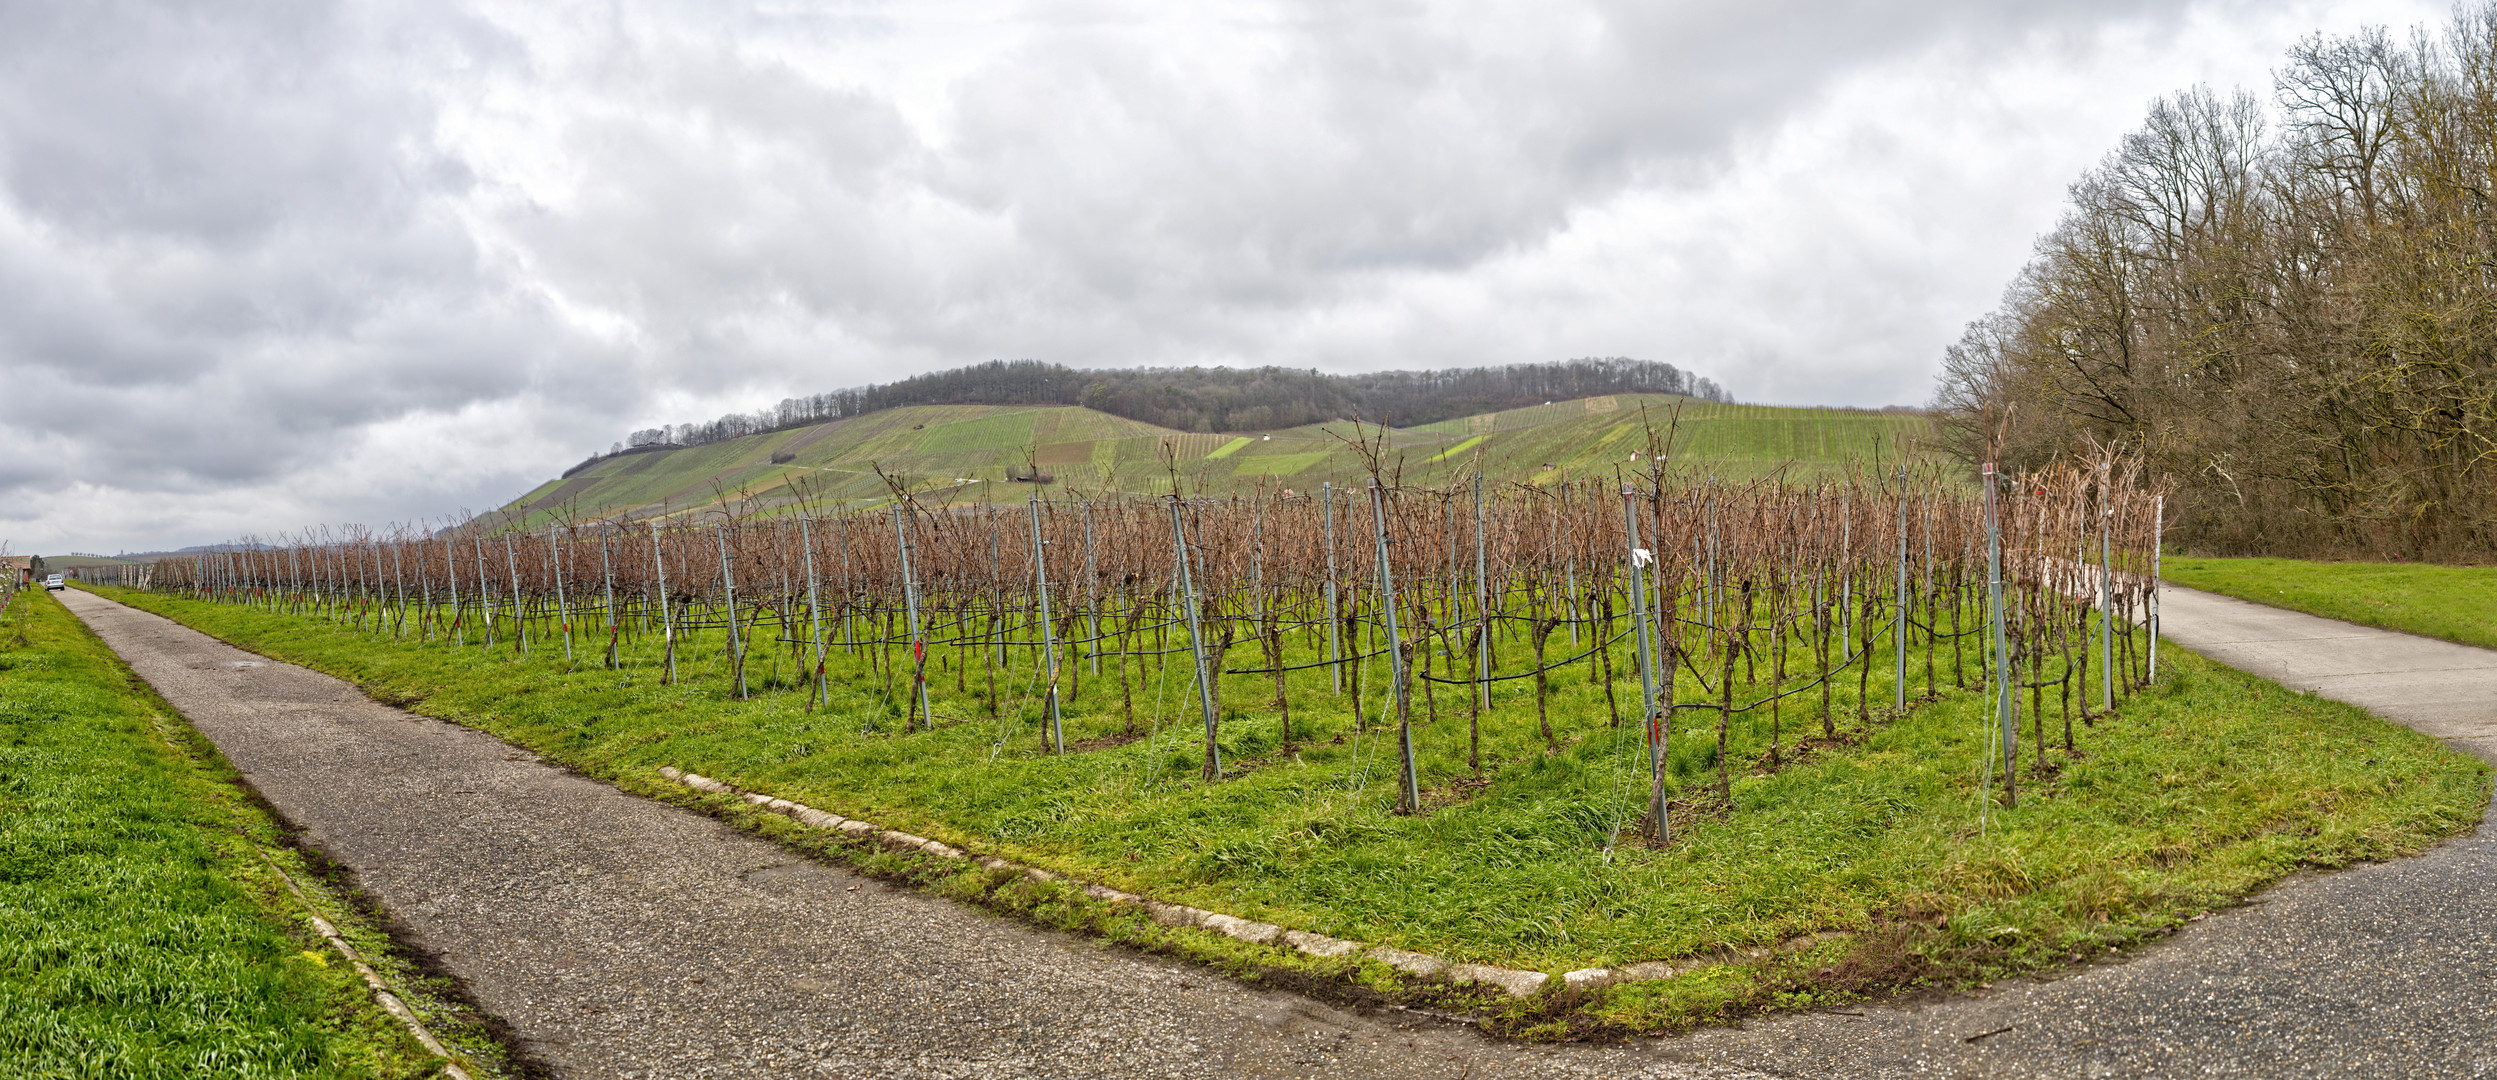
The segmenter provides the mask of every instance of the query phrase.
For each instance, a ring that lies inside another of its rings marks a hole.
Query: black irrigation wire
[[[1988,628],[1982,625],[1953,633],[1943,633],[1910,617],[1907,621],[1913,626],[1926,632],[1929,638],[1936,640],[1950,640],[1956,638],[1984,632]]]
[[[1842,665],[1836,669],[1801,685],[1769,696],[1739,707],[1727,709],[1728,713],[1744,713],[1788,696],[1818,687],[1832,676],[1843,671],[1847,665]],[[1721,708],[1719,704],[1704,702],[1679,702],[1670,707],[1677,710],[1685,709],[1714,711]]]
[[[1624,629],[1600,644],[1594,645],[1576,655],[1515,674],[1488,676],[1478,679],[1447,679],[1416,672],[1416,677],[1445,685],[1471,685],[1477,682],[1493,682],[1520,679],[1555,670],[1593,655],[1599,649],[1608,648],[1633,632],[1629,629]]]
[[[1285,672],[1325,667],[1386,655],[1385,648],[1371,652],[1352,655],[1335,660],[1320,661],[1308,664],[1288,666],[1278,669]],[[1220,674],[1237,675],[1273,674],[1279,670],[1275,668],[1249,669],[1234,669],[1226,668]]]

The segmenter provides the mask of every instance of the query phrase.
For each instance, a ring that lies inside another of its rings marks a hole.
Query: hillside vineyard
[[[1380,779],[1393,769],[1397,810],[1422,809],[1415,738],[1439,740],[1479,776],[1484,724],[1532,724],[1548,747],[1612,732],[1643,748],[1644,804],[1620,817],[1656,842],[1670,842],[1676,812],[1730,795],[1729,758],[1741,751],[1773,771],[1789,755],[1957,688],[1985,686],[1990,704],[1989,777],[2013,801],[2023,734],[2036,754],[2153,677],[2160,498],[2127,462],[2106,458],[1968,487],[1909,471],[1814,484],[1678,482],[1659,467],[1637,482],[1536,487],[1471,480],[1435,488],[1382,486],[1210,499],[1125,497],[932,510],[905,500],[877,510],[684,524],[329,538],[216,552],[125,572],[124,584],[288,613],[426,647],[482,650],[521,662],[610,667],[737,696],[806,694],[808,709],[854,718],[861,736],[904,739],[937,725],[993,724],[992,753],[1078,753],[1179,717],[1202,730],[1201,781],[1222,781],[1224,725],[1280,723],[1283,748],[1311,739],[1373,739]],[[1601,687],[1604,713],[1556,716],[1549,701],[1567,679]]]
[[[491,513],[492,526],[535,530],[580,521],[816,512],[882,506],[900,480],[920,502],[1023,504],[1034,487],[1050,488],[1061,503],[1076,496],[1159,495],[1176,479],[1191,494],[1252,496],[1283,487],[1303,494],[1331,482],[1338,491],[1364,483],[1370,471],[1356,445],[1373,443],[1389,481],[1422,488],[1462,483],[1475,472],[1542,485],[1647,472],[1651,434],[1661,435],[1672,460],[1723,480],[1746,481],[1779,474],[1806,481],[1841,478],[1850,466],[1910,457],[1929,425],[1919,415],[1712,404],[1659,395],[1612,395],[1542,404],[1411,427],[1335,423],[1269,432],[1214,434],[1174,431],[1079,407],[911,406],[694,447],[649,447],[587,462]]]

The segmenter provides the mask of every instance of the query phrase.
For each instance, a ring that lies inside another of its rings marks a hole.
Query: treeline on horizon
[[[896,381],[783,400],[771,409],[637,431],[610,454],[632,447],[700,445],[911,405],[1076,405],[1157,426],[1193,432],[1270,430],[1356,417],[1406,426],[1563,399],[1622,393],[1679,394],[1717,403],[1730,400],[1719,385],[1663,362],[1618,358],[1588,358],[1555,363],[1479,368],[1330,375],[1311,369],[1152,368],[1080,370],[1034,360],[994,361]]]
[[[2437,30],[2307,38],[2289,52],[2268,97],[2190,89],[2154,104],[2143,126],[2070,188],[2068,208],[2000,304],[1947,352],[1935,403],[1947,437],[1960,455],[2027,469],[2095,440],[2136,452],[2153,477],[2172,486],[2168,518],[2195,552],[2487,562],[2497,554],[2497,5],[2481,2]]]

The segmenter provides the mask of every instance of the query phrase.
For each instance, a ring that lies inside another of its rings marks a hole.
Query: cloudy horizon
[[[0,438],[0,537],[16,552],[154,550],[333,523],[425,522],[498,505],[632,431],[998,358],[1088,366],[1274,365],[1345,372],[1625,356],[1675,363],[1754,403],[1878,406],[1924,402],[1942,349],[1989,308],[2059,212],[2065,188],[2164,95],[2199,84],[2270,94],[2270,70],[2298,37],[2439,22],[2441,5],[2133,0],[2070,4],[1696,5],[1458,3],[1393,5],[1045,3],[322,3],[0,3]]]

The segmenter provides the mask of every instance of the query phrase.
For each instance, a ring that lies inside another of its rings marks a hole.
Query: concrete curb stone
[[[1532,996],[1552,980],[1550,974],[1481,964],[1453,964],[1441,958],[1382,945],[1365,946],[1361,943],[1187,906],[1157,901],[1098,884],[1075,882],[1090,897],[1110,903],[1140,905],[1151,919],[1165,926],[1200,928],[1252,944],[1287,947],[1315,956],[1334,958],[1362,955],[1409,974],[1426,976],[1444,974],[1458,981],[1495,986],[1517,999]],[[993,856],[976,857],[940,841],[875,826],[780,798],[744,791],[724,782],[664,765],[657,770],[662,777],[703,792],[730,796],[812,826],[876,840],[898,850],[916,850],[952,860],[971,860],[986,869],[1020,872],[1029,879],[1043,883],[1067,880],[1060,875]],[[1569,986],[1609,985],[1615,970],[1598,968],[1569,973],[1564,979]],[[1606,981],[1592,984],[1589,972],[1605,972]],[[1669,975],[1671,968],[1649,964],[1622,969],[1661,968]]]

